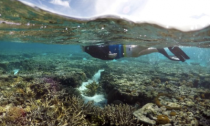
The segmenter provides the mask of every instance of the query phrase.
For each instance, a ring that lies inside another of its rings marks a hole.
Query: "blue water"
[[[34,43],[22,43],[6,42],[0,42],[0,48],[1,52],[5,52],[12,53],[20,52],[27,53],[25,52],[44,53],[51,52],[58,53],[76,53],[81,52],[81,49],[79,45],[62,45],[50,44]]]
[[[32,43],[23,43],[5,42],[0,42],[0,50],[1,50],[0,54],[8,54],[29,53],[27,54],[37,53],[41,55],[46,55],[44,54],[50,53],[70,55],[74,55],[74,56],[78,55],[82,55],[87,58],[91,58],[90,57],[87,53],[83,52],[81,46],[79,45],[64,45],[52,44]],[[210,50],[209,48],[188,47],[180,47],[190,58],[190,60],[185,61],[186,63],[190,65],[190,63],[198,63],[202,66],[205,67],[209,67],[210,61],[210,56],[209,58]],[[141,60],[141,57],[148,58],[149,61],[152,62],[156,61],[161,62],[161,60],[165,60],[168,59],[161,54],[157,53],[151,53],[153,54],[144,55],[133,59]],[[169,55],[173,55],[172,54],[166,47],[165,49]],[[132,58],[122,58],[124,59],[119,59],[121,60],[125,59],[128,60]],[[173,62],[176,63],[178,62]]]

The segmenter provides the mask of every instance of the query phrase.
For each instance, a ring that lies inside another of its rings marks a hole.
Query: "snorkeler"
[[[96,58],[98,58],[104,60],[109,60],[118,59],[124,57],[137,57],[155,52],[158,52],[162,54],[169,59],[175,61],[180,61],[184,62],[186,59],[190,59],[180,48],[176,46],[177,47],[168,47],[168,49],[175,55],[173,56],[169,56],[166,51],[162,48],[146,48],[139,45],[127,45],[118,44],[114,45],[98,45],[84,46],[83,49],[85,52]]]

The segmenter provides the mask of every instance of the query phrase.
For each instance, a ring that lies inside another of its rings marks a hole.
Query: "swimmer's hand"
[[[117,53],[109,53],[108,56],[109,58],[114,59],[115,59],[115,58],[117,55]]]

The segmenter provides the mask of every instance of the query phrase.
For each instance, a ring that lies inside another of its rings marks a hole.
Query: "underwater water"
[[[146,126],[150,125],[167,126],[210,126],[210,64],[210,27],[205,28],[197,31],[184,32],[174,29],[165,29],[156,25],[148,24],[137,24],[124,20],[112,18],[102,18],[87,21],[74,19],[50,13],[37,8],[32,8],[16,1],[12,1],[13,6],[11,6],[11,1],[2,0],[0,5],[1,9],[0,22],[0,126],[14,126],[18,125],[31,126],[37,125],[44,126],[99,126],[104,125],[125,126],[130,125],[135,126],[139,125]],[[159,52],[155,52],[140,56],[134,57],[123,57],[118,59],[108,60],[104,60],[91,56],[84,47],[90,47],[94,45],[136,45],[146,49],[150,47],[165,49],[169,55],[175,55],[167,48],[173,46],[177,46],[190,57],[183,62],[171,60]]]

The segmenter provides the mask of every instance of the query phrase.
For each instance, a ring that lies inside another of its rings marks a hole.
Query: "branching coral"
[[[92,104],[89,103],[85,104],[81,98],[74,96],[72,97],[67,97],[63,99],[59,99],[58,97],[55,97],[50,100],[46,99],[46,101],[41,104],[35,104],[39,106],[38,107],[32,110],[30,116],[31,120],[31,124],[29,125],[37,125],[35,124],[43,125],[47,125],[45,126],[52,125],[65,125],[78,126],[87,125],[88,123],[85,118],[86,117],[86,113],[89,107],[90,109],[92,105]]]
[[[99,86],[97,86],[99,85],[95,83],[97,82],[93,82],[87,85],[86,86],[87,89],[83,91],[86,96],[94,96],[96,93]]]
[[[109,125],[114,125],[118,126],[125,125],[132,125],[136,124],[136,119],[133,115],[134,108],[126,104],[122,104],[118,105],[109,105],[105,106],[105,108],[101,110],[94,114],[98,115],[97,116],[99,121],[104,123],[102,125],[104,124]]]
[[[31,90],[34,90],[32,91],[36,94],[36,98],[40,98],[46,96],[46,95],[48,92],[48,90],[43,86],[45,85],[36,84],[34,84],[30,86]]]
[[[30,110],[32,111],[27,114],[27,118],[30,118],[30,122],[29,125],[43,125],[47,126],[54,125],[67,125],[76,126],[93,125],[91,124],[98,125],[125,125],[136,124],[136,120],[132,113],[134,110],[134,108],[130,106],[125,104],[115,105],[108,105],[104,108],[100,108],[95,106],[93,106],[93,102],[84,103],[83,99],[79,97],[73,96],[62,98],[58,96],[54,96],[53,98],[49,99],[44,99],[46,100],[38,103],[33,101],[36,101],[34,100],[30,100],[30,104],[35,104],[30,107],[32,108],[32,106],[38,106]]]
[[[2,123],[7,125],[11,124],[9,125],[25,125],[26,123],[26,113],[24,109],[19,107],[10,107],[8,111],[7,110],[6,115],[1,119],[3,120]]]

